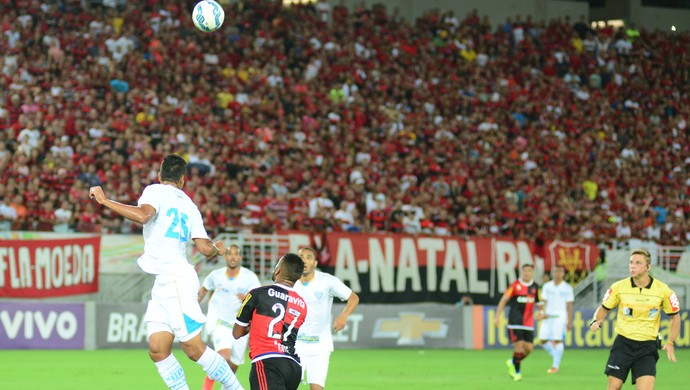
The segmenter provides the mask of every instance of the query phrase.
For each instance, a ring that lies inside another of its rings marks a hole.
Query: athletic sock
[[[554,350],[554,358],[553,367],[558,368],[559,368],[563,355],[564,351],[564,344],[565,343],[561,342],[555,345]]]
[[[552,358],[554,358],[554,348],[553,344],[549,341],[547,341],[547,342],[543,344],[543,348],[547,351]]]
[[[223,384],[223,390],[243,390],[243,388],[230,368],[226,360],[220,355],[212,349],[207,347],[205,351],[197,362],[207,374],[212,379]]]
[[[516,374],[520,372],[520,365],[521,361],[525,358],[525,355],[521,353],[514,353],[513,356],[513,362],[516,370]]]
[[[165,359],[159,362],[154,362],[160,375],[168,387],[169,388],[175,390],[189,390],[183,370],[181,366],[172,353]]]
[[[213,388],[215,383],[216,382],[207,375],[204,380],[204,384],[203,385],[202,390],[213,390]]]

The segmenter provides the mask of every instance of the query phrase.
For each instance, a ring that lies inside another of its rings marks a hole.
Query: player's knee
[[[149,351],[149,355],[150,359],[154,362],[159,362],[164,360],[170,355],[163,351],[156,349],[150,348]]]

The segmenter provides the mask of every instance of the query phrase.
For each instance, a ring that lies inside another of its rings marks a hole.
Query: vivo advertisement
[[[0,302],[0,349],[84,349],[84,304],[57,303],[28,303]]]

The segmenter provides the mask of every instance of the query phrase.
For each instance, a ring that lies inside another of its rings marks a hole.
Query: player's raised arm
[[[90,187],[89,193],[89,197],[95,200],[100,204],[105,206],[114,211],[125,218],[141,224],[146,224],[156,213],[156,209],[152,206],[147,204],[143,204],[139,206],[127,205],[108,199],[104,193],[103,189],[100,186]]]
[[[224,243],[221,241],[212,242],[210,239],[204,238],[194,238],[193,240],[197,248],[204,256],[209,257],[213,257],[217,255],[224,255],[226,250]]]

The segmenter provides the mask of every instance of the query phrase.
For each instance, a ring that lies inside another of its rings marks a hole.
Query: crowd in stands
[[[196,31],[191,21],[192,2],[140,1],[0,0],[0,230],[131,232],[140,228],[94,205],[87,195],[89,186],[102,185],[108,197],[133,205],[144,187],[155,182],[159,163],[164,155],[177,152],[186,158],[190,168],[184,189],[199,206],[208,229],[250,229],[258,233],[286,229],[480,236],[601,241],[634,237],[681,245],[690,241],[690,147],[689,133],[690,39],[689,33],[605,28],[593,30],[583,18],[561,18],[543,22],[519,15],[496,26],[470,9],[465,16],[436,10],[410,22],[383,6],[348,8],[323,3],[285,7],[278,1],[258,0],[223,3],[226,15],[223,27],[212,34]]]

